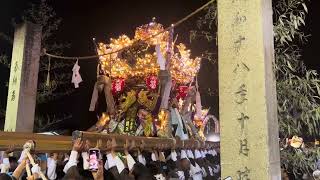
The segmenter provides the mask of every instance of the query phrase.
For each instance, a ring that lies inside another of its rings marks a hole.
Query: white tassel
[[[125,168],[125,166],[121,159],[117,156],[113,159],[115,159],[116,166],[119,174],[121,174],[121,173]]]
[[[141,164],[146,165],[146,161],[144,156],[140,154],[139,156],[138,154],[138,160]]]
[[[151,156],[152,161],[157,161],[156,157],[154,153],[152,153]]]
[[[134,165],[136,162],[135,161],[129,153],[126,157],[127,159],[127,164],[130,172],[133,168],[134,166]]]
[[[171,158],[175,163],[177,160],[177,154],[175,150],[174,149],[171,153]]]

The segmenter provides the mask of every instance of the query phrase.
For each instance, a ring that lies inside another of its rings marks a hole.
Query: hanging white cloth
[[[181,140],[186,140],[188,139],[188,135],[186,131],[185,133],[183,129],[184,125],[183,127],[183,122],[179,113],[178,109],[177,108],[173,108],[169,111],[171,111],[171,115],[172,123],[173,124],[177,125],[177,127],[175,135],[176,136],[180,137]]]
[[[196,79],[196,114],[198,118],[202,118],[202,111],[201,96],[199,90],[198,81],[197,76]]]
[[[71,82],[74,83],[75,88],[79,88],[79,83],[81,83],[83,81],[79,72],[80,68],[80,66],[78,64],[78,59],[74,65],[73,69],[71,70],[73,71],[72,80]]]
[[[165,59],[162,54],[160,48],[160,44],[157,44],[155,47],[156,52],[157,56],[157,61],[160,67],[160,70],[165,70]]]

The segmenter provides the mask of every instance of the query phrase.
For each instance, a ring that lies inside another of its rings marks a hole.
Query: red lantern
[[[179,98],[183,99],[187,96],[188,90],[189,89],[188,86],[179,86],[177,89],[177,99],[181,99]]]
[[[148,78],[147,76],[146,83],[147,87],[152,90],[155,90],[157,88],[158,84],[158,78],[155,76],[149,76]]]
[[[118,93],[123,91],[124,90],[125,80],[123,79],[116,79],[112,81],[112,94],[114,95]]]

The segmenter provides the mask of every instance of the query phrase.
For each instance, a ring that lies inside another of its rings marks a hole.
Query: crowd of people
[[[10,154],[16,153],[14,148],[9,147],[6,151],[2,152],[0,170],[1,168],[0,180],[14,180],[25,179],[29,180],[42,179],[43,175],[49,180],[54,180],[58,179],[67,180],[110,180],[128,180],[132,179],[143,180],[163,180],[168,179],[187,180],[191,179],[196,180],[206,179],[211,180],[220,179],[220,157],[219,152],[212,148],[188,147],[183,148],[179,147],[166,147],[162,145],[151,150],[147,150],[143,142],[139,145],[134,142],[126,141],[121,151],[117,151],[118,147],[117,143],[115,139],[110,140],[106,143],[105,148],[97,147],[106,150],[99,153],[97,170],[92,171],[89,167],[89,153],[90,145],[89,141],[83,141],[78,139],[74,141],[72,149],[70,153],[59,153],[41,154],[31,153],[35,159],[35,163],[30,163],[30,160],[25,150],[21,152],[19,159]],[[30,167],[31,173],[26,171]]]

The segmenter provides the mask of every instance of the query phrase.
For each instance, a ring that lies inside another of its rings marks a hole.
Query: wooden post
[[[9,89],[7,101],[6,117],[5,122],[5,131],[28,132],[32,132],[34,124],[34,117],[36,101],[37,84],[38,76],[40,55],[41,43],[41,26],[27,22],[17,26],[15,31],[14,38],[12,57],[10,74]]]
[[[272,10],[271,0],[218,0],[218,35],[219,67],[219,90],[221,134],[221,147],[222,179],[226,177],[230,176],[234,179],[243,180],[251,179],[268,180],[281,180],[278,134],[277,106],[275,80],[273,69],[274,58],[273,35]]]

